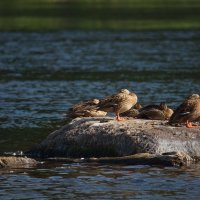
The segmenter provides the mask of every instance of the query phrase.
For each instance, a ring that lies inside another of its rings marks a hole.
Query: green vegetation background
[[[102,29],[111,30],[140,30],[181,29],[200,29],[200,0],[0,0],[0,31],[43,31],[66,30],[73,29],[98,30]]]

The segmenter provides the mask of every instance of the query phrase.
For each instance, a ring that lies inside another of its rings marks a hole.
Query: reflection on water
[[[200,93],[199,83],[200,71],[200,60],[199,31],[182,31],[174,32],[168,31],[146,32],[123,32],[93,31],[89,32],[79,31],[66,31],[68,32],[45,33],[23,33],[19,32],[13,33],[0,33],[0,99],[0,153],[25,150],[43,139],[51,132],[67,122],[64,115],[66,110],[74,103],[95,97],[100,98],[115,92],[121,88],[127,88],[135,92],[139,97],[140,104],[158,103],[164,100],[170,106],[175,107],[187,96],[192,93]],[[174,197],[184,199],[199,197],[199,168],[190,170],[146,167],[142,166],[107,166],[76,164],[56,164],[37,168],[11,172],[7,171],[1,171],[0,182],[0,198],[5,199],[26,199],[31,192],[31,198],[44,199],[48,198],[63,199],[79,198],[106,199],[120,198],[125,199],[131,198],[142,199],[170,199]]]
[[[187,199],[191,198],[194,199],[199,197],[199,184],[200,179],[199,172],[199,166],[185,170],[186,169],[164,168],[160,168],[145,166],[125,166],[113,165],[77,164],[55,164],[53,165],[48,165],[48,168],[44,167],[40,167],[36,169],[19,170],[14,173],[12,172],[2,172],[0,179],[0,186],[1,188],[0,195],[2,199],[27,199],[27,195],[31,196],[32,199],[44,199],[48,198],[59,199],[116,199]]]

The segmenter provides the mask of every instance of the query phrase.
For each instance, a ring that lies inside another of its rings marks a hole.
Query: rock
[[[180,152],[193,158],[200,158],[200,127],[190,129],[183,127],[174,127],[167,124],[167,121],[136,119],[127,119],[129,120],[119,122],[108,117],[103,117],[101,118],[78,118],[74,120],[69,124],[64,126],[52,133],[43,141],[33,149],[27,152],[27,154],[36,157],[52,157],[56,156],[67,157],[88,157],[125,156],[141,153],[147,153],[160,155],[167,152]]]
[[[4,167],[15,168],[27,168],[32,167],[37,165],[39,163],[35,160],[30,158],[24,157],[7,156],[0,156],[0,168],[6,168]]]
[[[111,157],[91,158],[81,159],[63,158],[59,158],[55,157],[46,159],[49,161],[59,162],[70,163],[75,163],[73,162],[80,163],[84,163],[82,162],[90,163],[111,164],[116,164],[135,165],[150,165],[169,166],[178,166],[176,167],[184,166],[188,166],[193,163],[194,163],[194,160],[189,156],[181,152],[171,152],[164,154],[160,155],[154,154],[144,153],[140,153],[128,156],[118,157]]]

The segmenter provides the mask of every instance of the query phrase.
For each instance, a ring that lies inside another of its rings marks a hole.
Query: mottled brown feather
[[[73,108],[69,108],[67,112],[67,116],[68,118],[85,117],[98,117],[105,116],[107,113],[103,111],[98,110],[99,99],[93,99],[85,102],[81,102],[76,104],[71,107]]]
[[[171,117],[169,121],[170,124],[177,123],[185,123],[187,121],[192,121],[190,122],[196,121],[200,119],[200,99],[199,95],[195,94],[189,96],[182,104],[178,106],[174,113]]]
[[[165,120],[170,118],[173,113],[173,110],[167,106],[167,104],[163,102],[161,102],[160,105],[149,105],[144,107],[139,110],[140,112],[138,116],[136,117],[139,118],[151,119],[160,120]]]
[[[101,110],[107,112],[122,113],[127,111],[128,110],[137,103],[137,97],[135,93],[130,93],[127,89],[126,92],[122,91],[114,95],[112,95],[100,100],[99,106],[99,110]]]
[[[150,108],[152,109],[144,110],[138,114],[137,118],[147,119],[156,120],[165,120],[165,116],[163,112],[160,110],[154,108]]]

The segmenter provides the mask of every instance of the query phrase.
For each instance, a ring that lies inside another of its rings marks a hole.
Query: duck
[[[169,124],[171,125],[179,123],[184,123],[188,129],[189,128],[197,127],[191,123],[194,122],[200,122],[200,98],[199,94],[193,94],[188,97],[178,106],[173,114],[170,118],[169,120]]]
[[[73,119],[77,117],[102,117],[106,116],[107,112],[102,111],[97,109],[99,107],[97,107],[100,101],[99,99],[92,99],[87,101],[78,103],[74,105],[70,108],[68,109],[67,113],[67,117]]]
[[[121,116],[126,117],[136,118],[137,117],[139,113],[139,109],[143,108],[141,107],[143,106],[139,103],[136,103],[131,109],[127,111],[122,113]]]
[[[148,110],[144,110],[137,115],[136,118],[140,119],[144,119],[159,120],[165,120],[165,116],[163,112],[161,110],[153,108],[152,108]]]
[[[174,111],[172,110],[174,109],[169,108],[166,103],[162,102],[158,105],[150,105],[143,107],[140,109],[139,110],[139,115],[138,113],[137,118],[149,119],[154,120],[168,120],[170,118]]]
[[[131,92],[127,89],[121,89],[119,92],[110,96],[108,96],[100,100],[99,107],[100,110],[107,112],[112,112],[116,114],[116,120],[119,121],[125,120],[125,118],[121,117],[120,118],[120,114],[125,112],[129,110],[133,106],[137,103],[138,98],[136,94],[132,92]]]
[[[133,107],[133,109],[139,110],[140,109],[143,107],[138,101]]]

